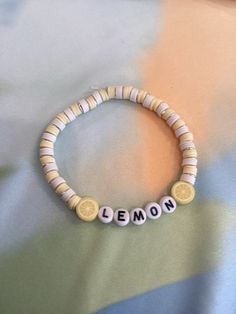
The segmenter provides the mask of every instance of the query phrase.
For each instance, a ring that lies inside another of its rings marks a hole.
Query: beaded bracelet
[[[62,199],[70,209],[75,210],[80,219],[87,222],[93,221],[97,217],[102,223],[109,223],[114,220],[117,225],[124,226],[131,222],[136,225],[141,225],[148,219],[154,220],[159,218],[163,212],[167,214],[175,211],[177,204],[184,205],[189,203],[194,199],[195,193],[194,186],[197,174],[197,153],[192,134],[184,122],[177,113],[169,107],[167,103],[154,97],[147,92],[130,86],[111,86],[104,89],[98,90],[88,97],[73,104],[59,114],[50,122],[41,137],[40,144],[40,160],[47,182]],[[140,104],[154,112],[166,122],[168,126],[172,128],[176,136],[179,140],[179,146],[183,156],[182,165],[183,169],[179,181],[175,182],[172,187],[169,195],[163,196],[158,202],[151,202],[146,205],[144,209],[140,208],[134,208],[130,212],[123,208],[119,208],[114,211],[110,206],[103,206],[99,208],[97,201],[92,197],[87,196],[81,197],[68,185],[64,178],[60,176],[54,155],[54,144],[59,133],[64,129],[66,125],[75,120],[79,115],[87,112],[93,109],[98,105],[111,99],[125,99]]]

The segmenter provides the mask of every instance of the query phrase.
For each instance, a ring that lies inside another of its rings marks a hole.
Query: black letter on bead
[[[135,221],[137,217],[138,220],[142,220],[140,219],[144,220],[145,219],[143,215],[142,211],[136,212],[135,210],[133,220]]]
[[[103,210],[102,218],[103,217],[108,218],[110,217],[105,215],[106,209],[105,207]]]
[[[174,205],[170,199],[169,201],[164,203],[168,210],[170,210],[170,208],[174,208]]]
[[[150,208],[150,211],[153,216],[157,216],[158,214],[158,209],[157,208],[153,206],[153,207]]]
[[[117,219],[120,221],[125,221],[124,215],[125,213],[125,211],[121,211],[123,210],[119,211],[118,210],[118,215]]]

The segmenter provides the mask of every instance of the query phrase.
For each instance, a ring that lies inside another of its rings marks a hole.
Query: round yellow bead
[[[195,191],[194,187],[190,184],[186,182],[182,181],[178,181],[172,186],[171,190],[171,194],[172,196],[176,201],[176,202],[182,205],[184,205],[188,204],[194,199],[195,195]]]
[[[99,209],[99,206],[97,202],[94,198],[90,197],[83,197],[76,206],[76,212],[80,219],[88,222],[92,221],[97,217]]]

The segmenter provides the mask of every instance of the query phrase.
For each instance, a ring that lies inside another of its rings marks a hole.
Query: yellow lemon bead
[[[76,206],[76,212],[80,219],[88,222],[92,221],[97,217],[99,210],[99,206],[97,202],[94,198],[90,197],[83,197]]]
[[[194,187],[190,184],[186,182],[182,181],[178,181],[172,186],[171,190],[171,194],[172,196],[176,201],[176,202],[182,205],[188,204],[189,203],[194,199],[195,195],[195,191]]]

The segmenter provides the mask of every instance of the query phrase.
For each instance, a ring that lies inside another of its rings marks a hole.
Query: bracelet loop
[[[49,124],[41,136],[39,154],[41,163],[45,177],[48,183],[67,205],[70,209],[75,210],[79,218],[84,221],[92,221],[97,217],[102,223],[109,223],[114,220],[118,226],[126,226],[131,220],[134,225],[141,225],[148,219],[155,220],[159,218],[163,212],[168,214],[174,212],[178,204],[183,205],[190,203],[195,198],[195,191],[194,186],[197,174],[197,151],[193,139],[193,135],[189,130],[185,123],[175,111],[170,108],[168,104],[145,91],[129,86],[110,86],[105,89],[96,90],[92,95],[73,104],[57,115]],[[54,144],[58,136],[70,122],[74,121],[79,115],[86,113],[102,103],[111,99],[126,99],[143,105],[143,107],[155,112],[158,116],[162,118],[173,131],[175,135],[179,140],[179,147],[183,157],[182,164],[182,173],[179,180],[173,184],[169,195],[163,196],[158,202],[151,202],[146,205],[144,209],[140,208],[134,208],[130,212],[125,209],[119,208],[114,211],[111,207],[107,206],[100,207],[95,199],[89,196],[81,197],[72,189],[60,175],[54,156]]]

